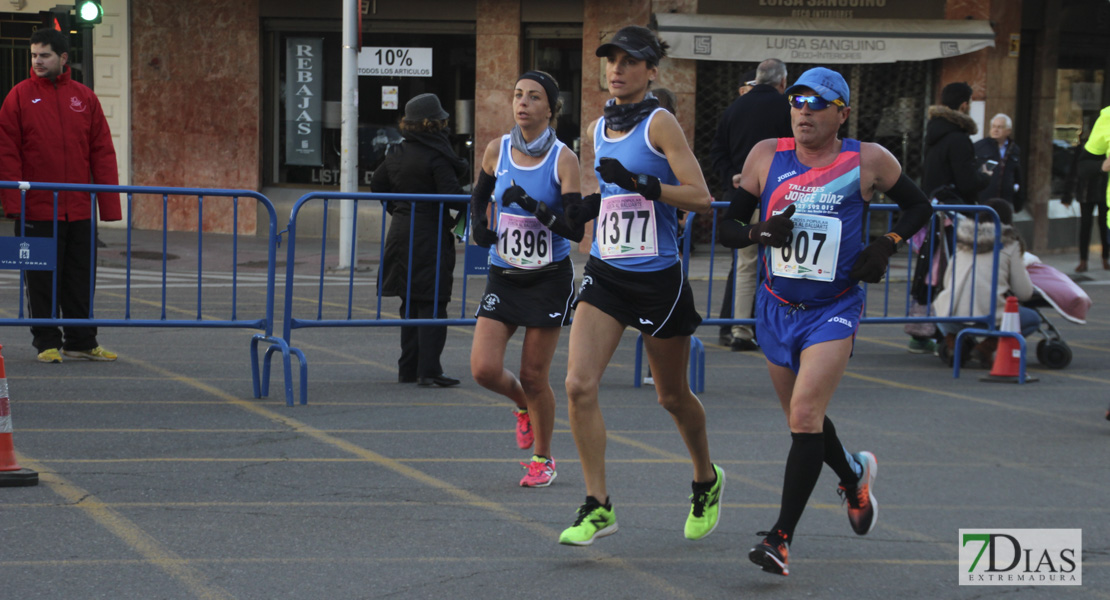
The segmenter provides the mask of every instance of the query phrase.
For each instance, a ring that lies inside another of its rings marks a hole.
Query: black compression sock
[[[860,479],[860,473],[855,470],[853,463],[859,464],[853,458],[849,457],[848,453],[837,436],[836,429],[831,420],[826,416],[823,423],[824,443],[824,462],[830,466],[838,476],[841,483],[854,485]]]
[[[791,433],[793,441],[786,464],[780,512],[778,520],[771,530],[782,530],[791,541],[794,536],[794,530],[803,512],[814,487],[819,477],[823,462],[824,446],[824,433]]]

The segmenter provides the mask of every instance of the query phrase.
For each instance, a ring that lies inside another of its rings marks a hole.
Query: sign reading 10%
[[[362,47],[358,56],[358,76],[423,77],[432,77],[432,48],[371,47]]]

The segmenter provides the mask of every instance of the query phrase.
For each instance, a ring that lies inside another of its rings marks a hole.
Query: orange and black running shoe
[[[788,535],[780,529],[773,532],[763,531],[756,534],[764,537],[761,543],[752,548],[749,553],[749,560],[761,567],[763,571],[787,577],[789,573],[788,564]]]
[[[852,529],[858,535],[866,535],[872,530],[877,520],[878,509],[877,502],[872,492],[874,479],[877,473],[877,460],[871,452],[864,451],[852,455],[863,467],[863,472],[855,487],[848,487],[843,484],[838,485],[838,493],[847,504],[847,511]]]

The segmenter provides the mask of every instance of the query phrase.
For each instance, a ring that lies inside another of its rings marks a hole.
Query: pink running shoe
[[[546,459],[537,455],[529,462],[519,463],[529,471],[520,481],[520,487],[548,487],[557,475],[555,467],[555,461],[552,459]]]
[[[522,410],[514,410],[517,419],[516,430],[516,438],[518,445],[521,449],[527,449],[532,447],[534,442],[534,437],[531,426],[530,417],[526,409]]]

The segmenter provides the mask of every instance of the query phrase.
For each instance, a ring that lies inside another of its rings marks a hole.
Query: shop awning
[[[690,14],[656,14],[659,36],[670,45],[669,56],[677,58],[724,61],[759,62],[768,58],[778,58],[788,62],[835,64],[881,63],[900,61],[920,61],[966,54],[994,45],[995,35],[988,21],[973,20],[828,19]]]

